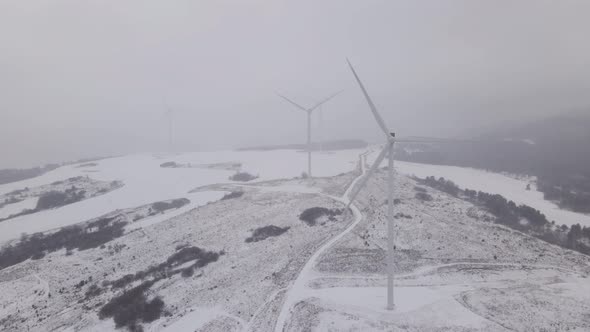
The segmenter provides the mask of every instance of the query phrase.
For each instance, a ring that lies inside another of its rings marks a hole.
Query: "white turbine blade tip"
[[[347,60],[350,68],[369,106],[379,126],[387,137],[389,138],[390,132],[385,123],[374,104],[362,82],[354,69],[351,63]]]

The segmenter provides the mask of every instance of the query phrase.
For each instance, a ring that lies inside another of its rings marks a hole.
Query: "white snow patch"
[[[466,309],[454,299],[454,295],[469,290],[469,286],[450,285],[446,286],[433,286],[395,287],[394,299],[395,307],[392,311],[386,309],[387,297],[386,287],[335,287],[313,290],[313,296],[339,307],[344,307],[348,311],[355,311],[370,316],[378,314],[384,317],[421,310],[432,311],[432,315],[445,315],[446,319],[460,325],[471,327],[478,327],[486,322],[485,318],[477,315]],[[431,307],[436,307],[436,310],[431,310]]]
[[[25,200],[15,203],[5,205],[3,208],[0,208],[0,218],[6,218],[11,215],[19,213],[26,209],[31,209],[35,208],[39,198],[35,197],[33,198],[25,199]]]

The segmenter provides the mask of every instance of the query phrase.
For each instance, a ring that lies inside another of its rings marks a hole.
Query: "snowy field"
[[[120,180],[126,185],[109,193],[57,209],[37,213],[29,222],[38,231],[49,221],[64,224],[63,211],[70,211],[65,222],[72,223],[96,217],[83,208],[85,203],[98,216],[119,208],[134,208],[116,213],[146,216],[153,202],[185,197],[193,202],[170,212],[140,219],[128,225],[125,233],[102,246],[83,250],[56,250],[38,259],[30,259],[0,270],[0,330],[15,331],[28,330],[115,331],[115,320],[98,316],[101,307],[123,292],[114,285],[128,276],[137,279],[124,286],[126,291],[157,276],[145,272],[168,261],[187,245],[221,253],[218,259],[200,267],[192,260],[166,270],[167,274],[195,263],[194,274],[174,274],[155,280],[143,294],[151,299],[159,296],[165,303],[165,314],[153,321],[138,321],[146,331],[393,331],[482,331],[561,330],[588,330],[590,260],[586,256],[484,220],[485,211],[471,203],[428,188],[433,200],[424,202],[415,197],[417,181],[402,174],[396,180],[396,218],[394,224],[396,250],[394,256],[396,311],[385,311],[385,273],[387,173],[379,169],[346,213],[313,225],[302,221],[299,214],[315,206],[341,210],[365,166],[351,172],[363,151],[355,150],[315,155],[315,176],[342,175],[327,178],[278,180],[297,177],[306,166],[306,155],[295,151],[191,153],[171,156],[136,155],[102,160],[92,167],[64,167],[35,179],[0,188],[3,192],[83,174],[97,180]],[[220,164],[241,163],[241,170],[260,176],[255,182],[233,183],[227,179],[235,170],[202,166]],[[480,171],[474,181],[486,191],[503,190],[509,186],[483,186],[504,176]],[[287,229],[283,233],[257,241],[248,241],[257,230],[271,226]],[[217,200],[222,194],[238,190],[244,193],[234,199]],[[417,176],[439,175],[454,180],[449,174],[431,173],[436,165]],[[188,167],[161,168],[163,162],[175,162]],[[88,295],[94,285],[100,292]],[[401,174],[406,163],[398,163]],[[463,186],[478,189],[472,183]]]
[[[83,167],[76,165],[64,166],[38,177],[18,182],[0,185],[0,195],[19,189],[36,187],[77,176],[88,176],[95,180],[109,181],[118,180],[124,183],[123,187],[101,196],[53,209],[0,222],[0,243],[17,238],[24,232],[31,233],[49,230],[80,222],[100,216],[115,210],[139,206],[159,201],[184,197],[190,199],[190,204],[174,212],[176,216],[193,208],[220,199],[224,192],[203,192],[189,193],[190,189],[211,184],[232,182],[227,178],[235,172],[227,170],[200,168],[161,168],[160,164],[171,161],[181,164],[193,165],[238,162],[242,164],[241,170],[260,176],[256,181],[262,181],[300,176],[307,166],[307,154],[292,150],[277,150],[273,151],[231,151],[201,152],[171,155],[155,155],[141,154],[105,159],[96,162],[97,166]],[[351,171],[355,166],[360,150],[344,150],[340,151],[314,154],[313,159],[314,176],[331,176]],[[0,215],[8,215],[19,211],[13,211],[32,206],[33,201],[15,205],[9,204],[0,210]],[[143,226],[155,223],[173,216],[168,214],[165,218],[159,216],[142,221]]]
[[[580,225],[590,227],[590,215],[583,214],[570,211],[559,208],[555,203],[545,200],[542,192],[536,190],[536,180],[534,177],[524,178],[519,178],[506,175],[473,168],[415,163],[400,161],[395,161],[394,167],[399,173],[411,176],[416,176],[420,178],[424,178],[428,176],[441,177],[452,181],[463,189],[470,189],[495,194],[499,194],[516,203],[528,205],[542,212],[546,216],[549,221],[553,220],[559,225],[565,224],[569,226],[579,223]],[[367,159],[371,164],[377,155],[378,147],[371,148],[376,152],[371,153]],[[531,190],[526,190],[527,184],[531,184]],[[387,165],[385,161],[381,165],[383,166]]]

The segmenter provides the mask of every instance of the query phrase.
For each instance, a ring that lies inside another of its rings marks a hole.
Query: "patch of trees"
[[[313,207],[305,210],[300,214],[299,219],[303,221],[310,226],[315,226],[319,218],[326,217],[331,221],[335,221],[337,216],[343,213],[343,209],[330,209],[322,207]]]
[[[160,318],[162,314],[165,305],[162,299],[158,297],[148,300],[146,292],[156,281],[150,280],[128,290],[113,298],[101,308],[98,314],[100,319],[104,319],[112,317],[115,323],[117,328],[126,327],[131,331],[144,331],[139,322],[151,322]]]
[[[66,205],[74,203],[85,199],[86,191],[79,189],[74,186],[63,191],[57,191],[53,190],[42,194],[38,199],[36,207],[33,209],[26,209],[18,213],[9,216],[5,218],[1,218],[0,221],[2,221],[13,218],[34,213],[45,210],[50,209],[57,208]]]
[[[562,208],[584,213],[590,213],[590,176],[569,176],[553,174],[548,174],[538,178],[537,183],[538,190],[544,193],[544,199],[556,202]]]
[[[35,210],[38,211],[55,208],[74,203],[79,201],[85,198],[85,190],[79,190],[73,186],[67,189],[63,192],[59,191],[50,191],[43,194],[39,197]]]
[[[572,116],[564,115],[550,121],[539,121],[514,131],[497,133],[484,138],[481,142],[467,142],[459,144],[405,144],[399,146],[411,148],[407,150],[401,148],[396,151],[396,159],[421,163],[470,167],[494,171],[537,176],[537,189],[544,193],[545,199],[555,201],[560,207],[583,213],[590,213],[590,130],[590,116]],[[527,143],[523,138],[532,139],[536,144]],[[516,140],[504,140],[508,137],[514,137]]]
[[[150,277],[157,280],[187,271],[192,271],[195,269],[203,267],[218,260],[220,256],[224,255],[224,251],[218,252],[209,251],[198,247],[192,246],[187,246],[179,249],[166,260],[166,261],[156,265],[149,266],[147,269],[139,271],[134,274],[128,274],[116,280],[104,283],[114,288],[122,288],[136,281],[140,281]],[[188,267],[181,269],[174,269],[179,266],[191,261],[196,261]]]
[[[228,178],[233,181],[247,182],[258,178],[259,177],[246,172],[237,172]]]
[[[151,207],[152,210],[160,213],[170,209],[176,209],[181,207],[190,203],[190,200],[186,198],[181,198],[177,199],[174,199],[170,201],[162,201],[153,203]]]
[[[422,201],[432,201],[433,199],[433,197],[429,194],[425,192],[417,192],[414,197]]]
[[[249,243],[252,242],[258,242],[266,239],[270,237],[274,237],[279,236],[284,233],[288,231],[291,227],[284,227],[284,228],[272,225],[268,225],[260,228],[255,229],[250,237],[246,238],[245,242]]]
[[[61,165],[55,164],[48,164],[42,167],[37,167],[26,169],[4,169],[0,170],[0,184],[4,184],[23,180],[28,179],[39,176],[45,173],[55,169]]]
[[[158,297],[148,301],[146,293],[156,282],[180,273],[184,277],[192,276],[195,269],[203,267],[216,260],[225,253],[209,251],[193,246],[182,246],[164,262],[151,266],[145,270],[133,274],[129,274],[117,280],[105,283],[105,287],[110,285],[112,289],[124,287],[136,281],[142,281],[139,285],[125,291],[112,299],[101,308],[98,314],[100,319],[113,318],[117,327],[126,327],[132,331],[144,331],[140,322],[150,322],[159,319],[163,313],[164,303],[162,299]],[[196,261],[191,266],[181,269],[173,269],[189,261]],[[98,295],[101,291],[93,289],[92,294]],[[87,292],[89,294],[91,286]]]
[[[415,192],[416,190],[415,198],[416,198],[422,201],[432,201],[433,199],[433,197],[429,194],[428,194],[426,189],[422,187],[416,186],[414,188]],[[394,203],[395,205],[395,200]]]
[[[556,228],[554,221],[550,222],[543,213],[538,210],[526,205],[518,205],[512,201],[498,194],[492,194],[468,189],[462,190],[451,181],[440,178],[428,177],[423,180],[417,179],[421,183],[448,193],[454,196],[470,201],[475,204],[482,207],[495,217],[495,222],[526,233],[532,235],[545,241],[554,244],[586,254],[590,256],[590,228],[586,227],[582,228],[578,223],[569,228],[566,224]]]
[[[231,199],[238,198],[242,196],[243,196],[244,192],[242,191],[233,191],[229,193],[224,195],[221,199],[222,200],[226,200]]]
[[[123,235],[126,222],[117,221],[117,218],[104,218],[88,224],[84,226],[78,225],[64,227],[56,232],[50,233],[36,233],[29,236],[23,235],[18,243],[4,247],[0,251],[0,270],[22,262],[28,259],[39,259],[44,257],[48,253],[54,252],[65,248],[70,254],[73,249],[84,250],[98,247]]]
[[[429,176],[431,177],[427,177],[423,180],[426,185],[439,190],[447,193],[455,197],[457,197],[461,191],[459,187],[456,184],[449,180],[446,180],[442,177],[436,180],[434,176]]]

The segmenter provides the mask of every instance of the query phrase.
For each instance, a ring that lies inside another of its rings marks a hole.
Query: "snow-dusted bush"
[[[416,198],[423,201],[432,201],[433,199],[433,197],[427,193],[423,192],[417,192],[415,195]]]
[[[49,209],[65,205],[67,203],[68,197],[66,193],[58,191],[49,191],[39,197],[36,207],[36,209],[40,210]]]
[[[30,236],[23,236],[19,242],[13,245],[7,246],[0,250],[0,269],[20,263],[30,258],[39,259],[43,258],[46,253],[54,252],[65,248],[70,254],[73,249],[83,250],[92,248],[96,248],[114,239],[123,235],[126,223],[117,221],[113,218],[104,218],[91,223],[83,227],[79,225],[64,227],[56,232],[47,234],[43,233],[37,233]]]
[[[179,198],[181,199],[176,199],[169,201],[164,201],[156,202],[152,204],[152,209],[157,212],[162,212],[171,209],[179,208],[185,205],[190,203],[190,200],[185,198]]]
[[[300,214],[299,219],[303,221],[310,226],[314,226],[319,218],[327,216],[329,220],[334,221],[336,216],[342,214],[342,209],[329,209],[322,207],[313,207],[308,209],[307,209]]]
[[[138,325],[140,322],[151,322],[160,318],[164,307],[163,299],[156,297],[149,302],[145,293],[156,281],[147,281],[115,297],[102,307],[98,314],[100,319],[112,317],[117,327],[127,327],[131,330],[138,331],[144,330]]]
[[[246,172],[237,172],[229,178],[230,180],[234,181],[247,182],[255,179],[259,177]]]
[[[284,228],[272,225],[268,225],[270,226],[266,226],[259,228],[255,229],[250,237],[246,238],[245,242],[258,242],[270,237],[278,236],[284,233],[290,229],[290,227],[284,227]]]

